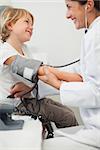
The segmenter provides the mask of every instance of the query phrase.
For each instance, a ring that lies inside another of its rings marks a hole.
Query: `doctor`
[[[85,28],[85,34],[82,41],[80,58],[80,62],[79,66],[77,66],[76,70],[78,71],[70,73],[69,73],[65,67],[63,72],[54,69],[50,71],[50,68],[44,68],[46,76],[39,76],[39,78],[43,81],[56,88],[60,90],[60,97],[63,103],[63,104],[73,106],[79,107],[80,111],[81,117],[84,123],[84,127],[77,132],[73,134],[68,134],[66,133],[63,137],[56,137],[53,139],[44,140],[43,145],[43,150],[62,150],[60,149],[67,150],[65,149],[72,150],[96,150],[100,149],[100,0],[65,0],[68,9],[66,17],[67,19],[71,19],[74,23],[77,30],[78,29]],[[79,73],[82,78],[79,83],[79,81],[74,82],[70,80],[71,75],[77,79]],[[63,77],[65,78],[66,76],[66,82],[65,79],[63,81]],[[61,75],[60,77],[58,76]],[[67,132],[67,128],[66,131]]]

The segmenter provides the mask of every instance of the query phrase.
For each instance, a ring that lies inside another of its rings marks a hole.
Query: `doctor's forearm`
[[[76,74],[78,73],[73,73],[60,71],[54,68],[49,68],[50,71],[57,76],[58,79],[61,80],[69,82],[82,82],[83,80],[81,76],[82,75]]]
[[[69,82],[82,82],[83,80],[81,76],[79,74],[75,73],[62,72],[58,72],[57,77],[61,80]]]

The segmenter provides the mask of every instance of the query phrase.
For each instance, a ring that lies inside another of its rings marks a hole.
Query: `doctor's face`
[[[85,26],[85,6],[80,4],[80,3],[76,1],[66,0],[65,0],[66,6],[68,10],[67,11],[66,17],[67,19],[71,19],[75,25],[76,29],[84,28]]]

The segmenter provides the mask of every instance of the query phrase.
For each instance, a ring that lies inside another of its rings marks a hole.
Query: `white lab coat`
[[[85,126],[85,128],[81,130],[77,133],[75,135],[71,135],[71,138],[81,142],[84,143],[85,143],[98,147],[100,147],[100,15],[99,17],[94,20],[94,21],[90,26],[88,31],[85,35],[82,42],[81,53],[80,60],[80,64],[77,70],[81,75],[83,78],[83,82],[63,82],[60,88],[60,96],[63,103],[64,104],[68,106],[75,106],[79,107],[81,116]],[[70,137],[70,135],[66,135],[69,137]]]
[[[76,72],[79,73],[83,78],[83,82],[63,82],[60,88],[60,96],[62,103],[68,106],[74,106],[79,107],[80,111],[81,117],[84,123],[84,126],[80,128],[78,127],[74,127],[76,128],[76,132],[70,134],[67,129],[61,130],[57,130],[56,133],[61,136],[53,139],[47,140],[44,141],[43,146],[43,150],[49,150],[48,146],[51,149],[56,149],[60,150],[61,148],[66,150],[67,148],[70,150],[75,150],[77,149],[82,150],[86,149],[87,150],[99,150],[100,148],[100,16],[94,20],[90,26],[88,31],[85,35],[82,42],[81,52],[80,61],[77,65],[73,65],[72,68],[68,67],[65,67],[61,69],[64,71]]]

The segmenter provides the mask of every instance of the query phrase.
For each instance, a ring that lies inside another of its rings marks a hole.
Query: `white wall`
[[[64,0],[56,0],[58,1],[52,0],[12,0],[12,4],[17,7],[20,7],[28,9],[34,15],[35,19],[35,23],[33,35],[31,41],[32,42],[29,42],[30,47],[32,46],[34,50],[34,52],[43,52],[47,53],[50,65],[51,64],[57,65],[61,64],[64,64],[73,60],[77,59],[79,56],[80,47],[81,35],[82,37],[82,32],[76,30],[72,22],[68,21],[66,18],[66,8]]]
[[[9,0],[0,0],[0,5],[10,5],[11,3],[11,1]]]

